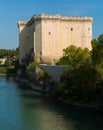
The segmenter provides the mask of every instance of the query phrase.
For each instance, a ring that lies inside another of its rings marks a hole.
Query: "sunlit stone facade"
[[[31,53],[31,50],[33,54],[34,53],[36,60],[38,60],[40,62],[51,62],[52,64],[56,62],[62,55],[63,53],[63,49],[71,45],[75,45],[83,48],[87,47],[87,48],[91,49],[92,30],[92,21],[93,21],[92,17],[77,17],[61,16],[60,14],[52,15],[41,14],[39,15],[34,15],[30,20],[26,21],[18,21],[19,33],[19,38],[20,56],[20,63],[22,63],[22,60],[26,55],[27,54]]]

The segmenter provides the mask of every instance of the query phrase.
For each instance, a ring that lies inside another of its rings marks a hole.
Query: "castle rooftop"
[[[18,22],[18,26],[21,25],[28,25],[32,24],[35,20],[45,19],[50,20],[48,19],[53,20],[60,20],[63,21],[61,20],[66,21],[88,21],[92,22],[93,21],[93,17],[87,16],[80,16],[82,17],[78,16],[63,16],[59,14],[50,15],[46,14],[43,13],[43,14],[34,15],[32,18],[26,21],[20,21]]]

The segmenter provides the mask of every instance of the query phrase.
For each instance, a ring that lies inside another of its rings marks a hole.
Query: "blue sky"
[[[89,16],[93,17],[94,21],[93,22],[93,38],[97,38],[100,34],[103,34],[103,0],[76,0],[78,1],[74,0],[0,0],[0,48],[11,49],[16,49],[14,48],[18,47],[19,41],[17,22],[19,20],[27,20],[33,16],[33,15],[43,13],[50,14],[54,14],[58,13],[62,15],[69,16]]]

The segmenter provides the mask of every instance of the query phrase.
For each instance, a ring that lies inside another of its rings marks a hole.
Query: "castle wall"
[[[66,18],[56,18],[47,16],[46,18],[42,19],[42,56],[44,57],[48,57],[52,60],[54,60],[54,62],[61,57],[63,53],[63,49],[71,45],[73,45],[84,48],[87,47],[89,49],[91,49],[92,30],[92,23],[90,19],[86,17],[87,18],[79,18],[73,17],[69,19],[68,17]]]
[[[29,28],[30,32],[29,30],[30,35],[29,33],[30,41],[30,50],[33,49],[34,49],[34,37],[35,27],[35,23],[34,23],[30,25]]]
[[[39,60],[41,52],[42,52],[42,38],[41,34],[42,36],[41,29],[42,29],[41,26],[41,22],[42,21],[38,20],[36,21],[35,22],[35,26],[34,39],[34,53],[37,60]]]
[[[19,52],[20,60],[19,58],[20,62],[20,64],[22,60],[25,55],[25,52],[28,52],[28,47],[29,49],[28,44],[29,40],[28,37],[29,31],[29,27],[25,27],[26,25],[27,24],[23,25],[20,25],[20,29],[19,38]]]
[[[61,44],[60,38],[61,40],[60,34],[61,36],[60,31],[60,24],[59,20],[50,20],[46,19],[48,20],[42,20],[42,56],[45,57],[49,57],[52,61],[52,57],[53,58],[55,57],[56,59],[59,55],[60,42]]]
[[[19,31],[20,29],[19,36],[19,54],[20,60],[19,58],[20,63],[22,63],[22,59],[26,58],[27,56],[28,55],[29,55],[32,48],[34,48],[34,34],[33,36],[34,28],[34,24],[29,26],[27,26],[27,22],[23,23],[25,22],[19,22],[19,29],[20,27]]]
[[[33,49],[33,52],[35,55],[36,60],[40,61],[41,59],[44,61],[46,61],[46,59],[51,62],[53,63],[59,59],[62,55],[63,53],[63,49],[71,45],[73,45],[84,48],[86,47],[91,50],[92,31],[92,18],[90,17],[70,17],[62,16],[58,14],[54,15],[50,15],[40,14],[41,15],[36,15],[32,17],[29,21],[25,22],[19,21],[21,22],[18,22],[20,32],[19,35],[20,53],[20,63],[23,56],[24,58],[26,54],[31,52],[31,49]]]
[[[63,21],[65,20],[61,21],[61,47],[60,51],[62,52],[64,48],[69,47],[71,45],[80,46],[81,48],[81,39],[82,29],[81,22],[79,21],[73,21],[75,20],[67,21]],[[58,56],[61,56],[61,52],[60,55]]]
[[[82,24],[82,35],[81,33],[82,39],[82,45],[81,43],[82,48],[85,48],[86,47],[90,49],[91,51],[91,47],[92,33],[92,23],[89,21],[83,21]]]

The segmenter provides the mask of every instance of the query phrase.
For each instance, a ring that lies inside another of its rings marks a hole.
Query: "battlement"
[[[38,14],[40,15],[35,15],[34,17],[35,21],[37,19],[54,19],[63,20],[76,21],[91,21],[92,23],[93,19],[93,18],[89,16],[90,17],[84,16],[86,17],[74,16],[75,17],[67,16],[62,16],[59,14],[52,15],[42,14]]]
[[[28,25],[27,26],[31,24],[36,20],[38,20],[42,19],[43,21],[43,19],[47,20],[45,19],[50,20],[54,20],[67,21],[87,21],[92,22],[93,20],[93,18],[89,16],[90,17],[86,16],[83,17],[77,16],[72,17],[74,16],[70,17],[72,16],[62,16],[59,14],[50,15],[46,14],[38,14],[40,15],[35,15],[30,19],[26,21],[18,21],[18,29],[21,25],[22,26]]]
[[[18,28],[21,26],[25,26],[28,22],[29,21],[18,21],[17,25],[18,23]]]

